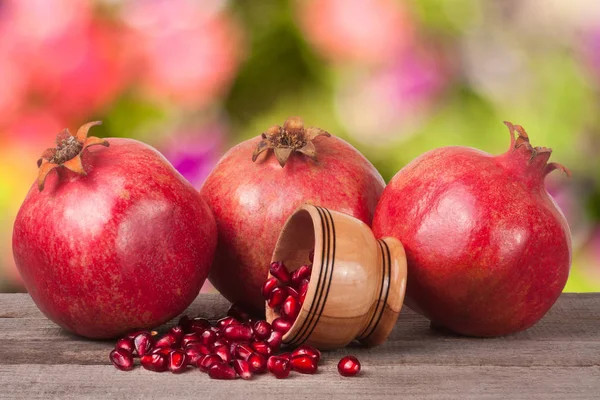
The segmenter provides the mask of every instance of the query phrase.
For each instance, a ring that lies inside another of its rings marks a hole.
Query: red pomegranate
[[[100,123],[94,122],[82,126],[74,136],[64,129],[57,137],[57,148],[46,150],[38,163],[39,176],[23,203],[15,221],[13,236],[13,252],[16,264],[30,294],[42,312],[59,325],[80,335],[92,338],[116,337],[134,328],[148,328],[160,325],[183,311],[195,298],[207,276],[216,245],[216,225],[208,207],[191,185],[153,148],[136,140],[116,138],[106,140],[87,136],[89,128]]]
[[[295,209],[304,203],[316,204],[352,215],[370,225],[376,204],[385,184],[379,173],[367,159],[348,143],[318,128],[304,128],[302,119],[295,117],[288,119],[282,127],[276,125],[260,136],[242,143],[231,149],[219,162],[205,182],[201,192],[211,208],[217,222],[219,237],[215,260],[208,279],[230,301],[242,304],[249,309],[264,312],[264,300],[260,289],[266,278],[272,254],[280,231],[285,221]],[[269,149],[273,150],[275,157],[270,154]]]
[[[440,326],[460,334],[485,337],[509,334],[531,327],[550,309],[566,284],[571,262],[571,236],[565,218],[545,189],[544,177],[557,168],[569,173],[562,165],[548,162],[552,149],[532,146],[524,129],[506,122],[511,134],[511,146],[508,152],[496,157],[475,149],[462,147],[445,147],[430,151],[411,162],[392,179],[381,197],[373,222],[373,229],[377,237],[394,236],[403,242],[408,258],[407,304],[430,319],[433,326]]]

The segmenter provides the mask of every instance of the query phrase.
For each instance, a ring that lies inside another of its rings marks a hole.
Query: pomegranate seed
[[[281,315],[284,319],[292,322],[295,321],[300,311],[301,307],[300,303],[292,296],[288,296],[284,302],[281,308]]]
[[[312,264],[313,263],[314,257],[314,250],[310,250],[312,251],[309,254],[309,260]]]
[[[283,334],[287,333],[291,328],[293,323],[289,321],[282,318],[277,318],[272,321],[272,324],[273,330],[277,331]]]
[[[285,300],[287,296],[287,290],[285,287],[279,286],[272,290],[271,294],[268,301],[268,305],[269,307],[274,309],[282,305]]]
[[[222,346],[230,346],[230,344],[228,340],[224,338],[218,338],[212,345],[213,350],[215,347]]]
[[[141,364],[145,369],[156,372],[163,372],[167,370],[167,357],[162,354],[147,354],[140,357]]]
[[[199,369],[205,372],[208,372],[211,367],[215,364],[218,363],[222,363],[222,360],[218,355],[214,354],[209,354],[211,355],[206,355],[200,358],[196,364]]]
[[[190,333],[191,331],[191,320],[188,315],[184,315],[178,320],[177,325],[181,327],[184,333]]]
[[[354,376],[359,373],[361,369],[361,365],[359,361],[356,357],[352,356],[344,356],[339,362],[337,368],[340,375],[348,377]]]
[[[299,298],[299,294],[296,289],[293,288],[289,286],[285,288],[287,289],[288,295],[293,297],[293,298],[297,299]]]
[[[160,354],[166,356],[168,356],[172,350],[170,347],[158,347],[151,350],[149,354]]]
[[[252,372],[250,371],[250,367],[247,361],[238,359],[236,359],[233,364],[235,372],[243,379],[248,380],[252,378]]]
[[[253,335],[252,330],[250,327],[242,325],[229,325],[224,328],[223,333],[224,337],[230,340],[239,341],[247,341],[251,340]]]
[[[263,320],[258,320],[260,321],[256,321],[253,325],[253,329],[254,337],[258,339],[267,339],[269,336],[272,330],[272,326],[267,322]]]
[[[185,348],[189,343],[197,342],[201,342],[201,338],[199,334],[195,333],[190,333],[184,335],[181,342],[181,346]]]
[[[307,279],[307,280],[310,278],[312,270],[311,266],[305,265],[304,265],[292,272],[291,279],[292,286],[299,287],[300,284],[302,280]]]
[[[272,356],[268,358],[267,364],[268,370],[278,379],[287,378],[289,374],[291,369],[290,365],[290,361],[284,358],[276,356]]]
[[[273,262],[270,266],[270,272],[272,276],[276,278],[282,283],[286,285],[289,285],[291,281],[291,277],[289,272],[285,266],[283,262]]]
[[[129,333],[124,337],[133,341],[137,335],[141,334],[142,333],[146,333],[150,334],[150,332],[146,330],[136,330]]]
[[[135,336],[134,341],[134,345],[136,352],[140,357],[148,353],[152,350],[153,346],[153,339],[149,332],[142,332]]]
[[[204,357],[207,354],[204,354],[199,350],[197,348],[191,347],[185,350],[188,361],[188,364],[191,365],[197,366],[198,363],[200,359]]]
[[[212,353],[210,348],[209,347],[204,345],[199,342],[189,342],[184,348],[184,350],[193,349],[194,349],[205,355],[207,354],[211,354]]]
[[[186,368],[188,364],[188,360],[186,352],[180,349],[171,351],[169,355],[168,360],[168,368],[171,372],[175,373],[179,373],[183,372]]]
[[[291,353],[289,352],[285,352],[283,353],[282,353],[278,355],[279,357],[287,359],[289,361],[291,358]]]
[[[211,328],[211,324],[209,323],[211,322],[206,319],[202,318],[194,318],[190,323],[190,332],[195,332],[199,334],[200,334],[205,330]]]
[[[218,346],[213,349],[213,352],[221,358],[223,362],[227,363],[231,362],[232,357],[228,346],[225,346],[221,345],[223,346]]]
[[[266,357],[268,357],[271,355],[272,351],[271,347],[265,342],[261,341],[259,342],[255,342],[251,345],[254,350],[258,353]]]
[[[267,368],[267,359],[261,355],[256,353],[254,353],[247,359],[249,366],[250,370],[252,373],[259,374],[266,372]]]
[[[115,349],[122,349],[132,354],[135,349],[133,344],[133,340],[128,338],[122,338],[117,341],[117,342],[115,346]]]
[[[206,329],[201,333],[199,338],[201,343],[207,346],[211,346],[218,338],[218,336],[214,330],[210,329]]]
[[[273,351],[277,351],[281,345],[282,343],[283,334],[282,333],[277,331],[272,331],[268,339],[266,341]]]
[[[217,327],[209,327],[211,328],[206,329],[211,331],[215,334],[217,339],[222,337],[222,333],[221,328]]]
[[[309,355],[298,355],[296,356],[292,356],[290,362],[291,366],[293,370],[305,374],[312,374],[316,373],[317,369],[317,362],[314,358]]]
[[[317,370],[317,361],[309,355],[303,354],[305,355],[294,356],[289,360],[293,370],[302,374],[314,374]]]
[[[291,354],[292,358],[293,357],[301,355],[307,355],[313,358],[318,363],[320,360],[321,356],[321,352],[317,349],[307,345],[301,345],[301,346],[295,349]]]
[[[155,347],[165,347],[174,348],[178,347],[177,344],[178,341],[176,336],[172,333],[168,333],[164,335],[156,342]]]
[[[132,353],[123,348],[116,348],[109,353],[109,358],[113,365],[118,369],[123,371],[127,371],[132,370],[134,366]]]
[[[254,352],[253,348],[250,345],[246,344],[236,344],[235,351],[231,353],[234,354],[236,358],[244,360],[248,360],[249,358]]]
[[[309,286],[309,282],[307,279],[303,279],[300,283],[298,287],[298,294],[299,292],[298,301],[302,304],[303,304],[305,300],[308,290]]]
[[[227,312],[227,315],[233,317],[237,320],[240,321],[248,321],[250,318],[250,314],[243,309],[238,303],[233,303],[230,307]]]
[[[279,281],[277,280],[278,279],[273,277],[269,279],[263,284],[262,291],[262,293],[265,300],[269,300],[271,293],[275,287],[279,286]]]
[[[217,327],[222,329],[230,325],[239,325],[242,323],[231,316],[227,316],[218,320],[216,324]]]
[[[182,330],[184,329],[180,326],[174,326],[167,332],[170,334],[174,335],[175,339],[176,337],[176,342],[178,343],[182,340],[183,336],[186,333]]]
[[[236,379],[236,371],[230,366],[223,362],[219,362],[212,365],[208,371],[209,377],[213,379]]]

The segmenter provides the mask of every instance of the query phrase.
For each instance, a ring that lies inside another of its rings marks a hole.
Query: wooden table
[[[385,345],[369,349],[354,347],[324,354],[319,373],[311,376],[292,373],[289,379],[277,380],[269,375],[258,376],[252,381],[216,381],[194,369],[180,375],[151,373],[139,367],[129,372],[121,372],[108,363],[108,354],[114,343],[89,341],[68,334],[45,318],[26,294],[0,294],[0,398],[39,399],[113,398],[240,399],[347,399],[364,398],[489,399],[600,399],[600,294],[564,294],[540,324],[522,333],[497,339],[472,339],[442,334],[431,330],[426,319],[405,308],[390,338]],[[229,305],[218,295],[200,295],[187,312],[192,315],[201,314],[211,318],[222,316]],[[354,354],[362,361],[363,371],[359,377],[345,378],[339,376],[336,369],[337,362],[344,354]]]

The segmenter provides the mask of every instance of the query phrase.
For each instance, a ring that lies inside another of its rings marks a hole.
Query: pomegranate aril
[[[266,372],[267,368],[267,359],[261,355],[256,353],[253,353],[247,360],[249,365],[250,371],[255,374],[260,374]]]
[[[214,354],[210,354],[202,357],[197,361],[197,367],[201,370],[205,372],[209,372],[208,371],[214,364],[223,362],[221,358],[218,355]]]
[[[253,335],[252,329],[248,326],[242,325],[228,325],[223,330],[223,336],[229,340],[238,341],[248,341],[252,339]]]
[[[286,287],[278,286],[272,290],[271,294],[268,300],[268,305],[269,307],[274,309],[282,305],[288,295]]]
[[[233,364],[235,372],[243,379],[248,380],[252,378],[252,373],[249,366],[248,362],[244,360],[236,359]]]
[[[291,322],[295,321],[300,311],[301,306],[297,299],[292,296],[288,296],[281,307],[281,311],[280,312],[282,317],[286,320]]]
[[[309,282],[307,279],[303,279],[300,283],[298,287],[298,295],[299,293],[298,301],[302,304],[304,303],[308,290],[309,286]]]
[[[352,356],[344,356],[339,362],[337,368],[340,375],[344,376],[349,377],[357,375],[360,371],[361,365],[359,361],[356,357]]]
[[[217,327],[222,329],[230,325],[239,325],[242,323],[239,321],[231,316],[227,316],[218,320],[216,324]]]
[[[321,356],[321,352],[317,349],[307,345],[301,345],[301,346],[295,349],[291,354],[292,358],[293,357],[301,355],[307,355],[313,358],[318,363],[320,360]]]
[[[168,333],[173,335],[176,339],[176,343],[180,343],[185,333],[182,327],[180,326],[173,326],[168,332]]]
[[[292,272],[291,279],[291,284],[296,287],[300,287],[299,286],[302,280],[307,279],[307,280],[310,278],[312,270],[311,266],[305,265],[304,265]]]
[[[272,277],[267,280],[263,285],[262,290],[263,297],[265,300],[269,300],[271,293],[274,289],[275,288],[279,286],[279,282],[277,278]]]
[[[116,348],[109,353],[109,358],[113,365],[118,369],[123,371],[127,371],[132,370],[134,366],[133,357],[131,353],[125,349],[121,348]]]
[[[231,344],[227,339],[223,338],[218,338],[212,345],[213,350],[215,347],[222,346],[230,346]]]
[[[147,354],[141,357],[140,356],[140,360],[142,367],[148,370],[156,372],[163,372],[167,370],[167,356],[159,353],[155,354]]]
[[[259,320],[254,323],[252,329],[253,327],[253,333],[255,338],[260,340],[263,339],[267,339],[269,336],[272,330],[272,326],[267,322],[263,320]]]
[[[153,339],[149,332],[142,332],[135,336],[133,340],[135,350],[138,356],[142,356],[150,352],[154,346]]]
[[[205,329],[199,336],[200,342],[205,345],[207,346],[211,346],[218,339],[218,335],[217,334],[214,330],[210,329]]]
[[[184,335],[181,341],[181,346],[185,348],[189,343],[196,342],[198,343],[202,341],[200,335],[196,333],[190,333]]]
[[[211,323],[207,319],[201,318],[194,318],[190,323],[190,332],[195,332],[199,334],[200,334],[205,330],[211,328]]]
[[[285,288],[287,289],[288,295],[293,297],[293,298],[297,299],[299,298],[299,294],[295,288],[289,286]]]
[[[192,348],[188,348],[185,350],[188,361],[188,364],[191,365],[197,366],[198,363],[200,359],[204,357],[207,354],[204,354],[196,348],[190,347]]]
[[[133,340],[128,338],[122,338],[117,341],[117,342],[115,346],[115,349],[122,349],[132,354],[135,349],[134,347]]]
[[[169,355],[168,360],[168,368],[171,372],[176,373],[180,373],[182,372],[187,368],[188,360],[186,352],[180,349],[171,351]]]
[[[266,357],[268,357],[272,354],[272,350],[270,346],[265,342],[261,341],[259,342],[255,342],[251,345],[254,350],[255,351],[260,354]]]
[[[155,347],[165,347],[174,348],[178,347],[178,342],[177,338],[174,334],[170,333],[168,333],[164,335],[157,341],[156,342]]]
[[[278,279],[282,284],[287,285],[291,284],[291,276],[289,272],[285,266],[283,262],[276,261],[271,263],[270,268],[270,274],[274,277]]]
[[[312,374],[316,373],[317,369],[317,362],[314,358],[309,355],[299,355],[295,356],[291,356],[290,363],[293,370],[305,374]]]
[[[254,350],[250,345],[246,344],[236,344],[235,350],[236,351],[231,353],[235,355],[235,358],[239,359],[248,360],[248,359],[254,352]]]
[[[278,379],[288,378],[291,368],[290,361],[284,358],[276,356],[271,356],[267,361],[267,366],[269,371]]]
[[[291,353],[289,352],[285,352],[277,355],[279,356],[279,357],[287,359],[289,361],[291,358]]]
[[[202,354],[206,355],[207,354],[211,354],[211,349],[207,346],[206,346],[199,342],[189,342],[184,348],[184,350],[193,349],[197,350]]]
[[[278,317],[272,321],[272,324],[273,330],[277,331],[283,334],[287,333],[291,328],[293,323],[293,322],[286,320],[282,318]]]
[[[150,332],[146,330],[136,330],[126,334],[125,338],[130,339],[133,341],[135,338],[135,337],[139,335],[139,334],[146,333],[150,334]]]
[[[227,363],[231,362],[232,358],[230,353],[229,346],[227,346],[221,345],[223,346],[218,346],[214,348],[213,349],[213,353],[217,355],[221,358],[223,362]]]
[[[216,335],[217,339],[222,337],[222,333],[221,328],[217,327],[211,327],[206,330],[210,330],[212,332]]]
[[[168,356],[172,350],[170,347],[158,347],[151,350],[149,354],[159,354],[163,355]]]
[[[243,309],[239,304],[235,303],[230,306],[230,307],[227,312],[227,315],[233,317],[237,320],[242,322],[247,321],[250,319],[250,314]]]
[[[276,331],[272,331],[269,337],[266,341],[273,351],[277,351],[281,345],[282,343],[283,334],[280,332]]]
[[[223,362],[219,362],[212,365],[208,371],[209,377],[213,379],[236,379],[236,371],[230,366]]]

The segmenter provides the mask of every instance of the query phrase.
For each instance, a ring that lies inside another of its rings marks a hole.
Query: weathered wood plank
[[[198,399],[209,398],[246,399],[350,399],[359,398],[446,399],[450,398],[473,399],[589,399],[598,398],[600,367],[549,367],[545,368],[535,367],[487,367],[459,366],[451,368],[432,365],[421,366],[393,365],[382,367],[365,366],[363,376],[354,378],[342,378],[335,371],[335,365],[324,365],[320,374],[312,376],[293,375],[287,380],[276,380],[269,376],[259,376],[252,381],[216,381],[193,369],[181,375],[151,373],[140,368],[127,373],[120,372],[110,366],[48,365],[0,365],[0,397],[15,399],[45,399],[52,398],[69,399],[98,398],[141,399],[158,398]]]
[[[523,333],[495,339],[472,339],[442,334],[429,329],[427,320],[406,308],[389,339],[384,345],[372,349],[354,348],[350,349],[359,355],[364,365],[383,366],[396,364],[466,366],[598,366],[600,362],[600,295],[563,295],[551,312],[535,327]],[[67,364],[100,365],[108,363],[107,355],[114,342],[89,341],[69,334],[49,321],[38,312],[28,295],[0,295],[0,315],[10,316],[0,318],[0,364]],[[213,319],[222,316],[229,304],[219,295],[201,295],[187,311],[191,315],[201,314]],[[325,358],[333,363],[343,352],[330,352]]]

